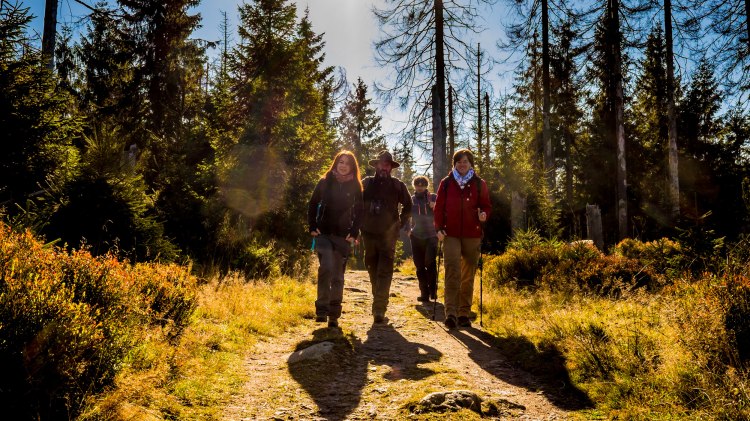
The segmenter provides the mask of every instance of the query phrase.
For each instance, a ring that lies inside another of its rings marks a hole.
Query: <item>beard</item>
[[[390,177],[390,171],[388,170],[377,170],[376,172],[376,176],[381,178],[385,178]]]

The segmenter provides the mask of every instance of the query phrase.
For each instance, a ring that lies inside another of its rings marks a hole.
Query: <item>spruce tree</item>
[[[59,88],[56,79],[46,66],[44,59],[25,37],[26,29],[31,20],[28,9],[6,2],[0,2],[0,125],[3,129],[0,135],[0,178],[3,182],[0,188],[0,203],[13,213],[17,210],[13,203],[24,204],[30,198],[39,194],[50,184],[57,185],[64,183],[75,175],[78,154],[72,143],[80,134],[80,123],[75,112],[69,112],[72,108],[72,99],[64,90]]]
[[[367,161],[381,150],[387,148],[385,138],[381,132],[381,122],[382,118],[372,106],[372,99],[368,97],[368,87],[359,77],[354,85],[354,91],[349,93],[341,109],[337,122],[340,146],[354,152],[361,166],[366,165]]]

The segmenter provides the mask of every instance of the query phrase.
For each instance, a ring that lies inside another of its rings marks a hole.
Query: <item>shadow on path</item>
[[[402,379],[415,380],[420,380],[435,374],[433,370],[419,366],[441,359],[442,353],[433,347],[418,343],[408,341],[389,324],[373,324],[367,333],[367,339],[362,345],[363,356],[374,365],[390,365],[390,371],[384,375],[385,380],[394,381]]]
[[[432,320],[438,322],[443,322],[445,319],[445,309],[444,305],[440,302],[431,301],[427,303],[420,303],[415,305],[415,309],[427,319]]]
[[[559,408],[567,410],[580,410],[594,407],[593,403],[585,393],[573,385],[565,365],[565,358],[557,348],[552,346],[539,350],[526,337],[520,336],[498,338],[482,330],[472,327],[459,330],[455,329],[447,332],[469,349],[469,355],[483,370],[508,383],[534,391],[541,391],[549,401]],[[536,381],[532,381],[515,367],[519,367],[535,375]]]
[[[340,421],[346,419],[358,406],[361,399],[362,390],[367,382],[367,361],[358,356],[358,350],[362,345],[357,337],[352,334],[343,335],[339,329],[320,328],[314,331],[312,339],[299,342],[295,350],[303,349],[320,342],[329,341],[334,343],[333,349],[321,359],[293,363],[288,365],[288,369],[293,378],[308,392],[318,407],[318,416],[333,421]]]

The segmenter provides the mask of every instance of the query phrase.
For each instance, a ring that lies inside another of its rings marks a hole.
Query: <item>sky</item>
[[[384,0],[295,0],[300,16],[308,7],[310,20],[316,33],[323,33],[325,44],[325,64],[344,68],[351,86],[360,76],[370,88],[369,92],[374,102],[379,101],[374,96],[372,87],[375,81],[384,81],[390,71],[375,65],[372,45],[379,35],[379,29],[372,11],[373,5],[381,7],[385,4]],[[193,33],[193,37],[209,40],[219,40],[221,36],[220,23],[222,19],[222,11],[226,11],[232,28],[236,28],[238,21],[237,5],[244,3],[240,0],[203,0],[192,12],[200,13],[202,17],[201,27]],[[80,31],[85,29],[88,9],[72,0],[59,0],[58,13],[58,29],[66,24]],[[382,125],[386,133],[398,131],[403,125],[404,115],[393,105],[378,104],[383,120]],[[36,16],[29,30],[41,38],[45,0],[21,0],[22,5],[30,8],[30,13]],[[497,54],[495,42],[499,36],[499,29],[485,31],[478,40],[493,54]],[[496,8],[483,14],[488,22],[482,23],[486,27],[499,27],[500,13]],[[503,77],[495,72],[489,76],[493,81],[495,92],[500,92]],[[92,5],[97,0],[83,0]],[[235,34],[234,41],[240,40]]]

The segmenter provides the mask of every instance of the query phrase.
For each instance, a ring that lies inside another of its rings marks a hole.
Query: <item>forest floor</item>
[[[481,419],[559,420],[571,418],[580,407],[560,386],[514,367],[509,359],[492,346],[494,338],[480,327],[477,319],[470,328],[445,329],[442,303],[419,303],[416,299],[419,292],[415,276],[394,273],[386,324],[373,324],[370,285],[366,271],[347,271],[342,315],[339,329],[309,320],[279,336],[259,342],[244,364],[250,379],[226,408],[222,420],[312,420]],[[442,414],[420,413],[418,402],[428,393],[467,389],[482,398],[483,415],[467,410]],[[296,350],[327,341],[333,343],[332,350],[317,360],[288,363],[287,359]]]

